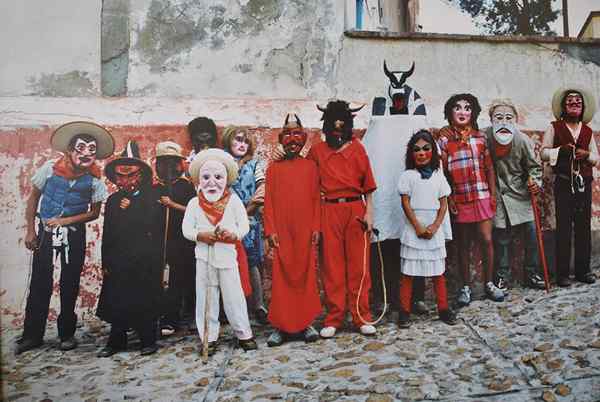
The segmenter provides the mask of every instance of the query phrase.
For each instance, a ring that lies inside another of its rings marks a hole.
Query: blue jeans
[[[524,269],[528,277],[538,274],[540,263],[537,245],[535,222],[531,221],[503,229],[499,228],[494,228],[493,237],[495,251],[496,267],[496,278],[510,281],[511,271],[510,266],[511,254],[508,250],[511,248],[513,236],[518,234],[522,236],[525,250],[524,265]]]

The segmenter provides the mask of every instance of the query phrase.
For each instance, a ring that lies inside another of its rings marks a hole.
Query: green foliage
[[[482,29],[485,33],[495,35],[557,35],[551,28],[550,24],[558,18],[560,11],[552,8],[553,0],[450,0],[450,2],[457,5],[474,18],[477,26]]]

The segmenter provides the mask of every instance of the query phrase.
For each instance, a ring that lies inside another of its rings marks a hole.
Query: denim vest
[[[46,181],[43,191],[43,196],[40,208],[40,215],[43,220],[61,216],[63,217],[76,215],[86,212],[91,201],[92,193],[92,184],[93,176],[86,174],[74,180],[76,181],[71,187],[68,179],[59,176],[53,175]]]

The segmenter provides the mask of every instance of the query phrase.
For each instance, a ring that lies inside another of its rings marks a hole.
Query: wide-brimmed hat
[[[584,113],[582,119],[582,123],[589,123],[592,119],[595,113],[596,109],[596,102],[594,96],[588,91],[581,88],[577,86],[568,86],[559,89],[554,93],[552,101],[552,110],[555,118],[560,120],[562,112],[562,107],[561,103],[566,93],[573,92],[578,92],[582,95],[584,102]]]
[[[175,157],[185,159],[182,153],[182,147],[178,144],[174,142],[170,141],[164,141],[166,142],[161,142],[156,145],[155,152],[156,158],[163,157]]]
[[[61,152],[67,152],[69,151],[68,147],[71,140],[74,136],[81,134],[85,134],[95,137],[97,147],[96,156],[97,159],[104,159],[112,155],[114,151],[114,140],[110,133],[103,127],[95,123],[82,121],[75,121],[64,124],[55,130],[50,139],[52,148]]]
[[[115,171],[115,167],[119,165],[129,165],[140,166],[144,175],[143,181],[149,181],[152,177],[152,168],[143,160],[141,158],[138,144],[134,141],[129,141],[120,155],[106,164],[105,171],[105,175],[111,182],[116,183]]]
[[[230,185],[238,178],[238,166],[236,162],[230,154],[221,149],[211,148],[202,151],[197,154],[191,164],[190,163],[189,172],[190,176],[194,183],[198,183],[199,172],[204,163],[211,160],[217,161],[223,164],[226,169],[228,177],[227,184]]]

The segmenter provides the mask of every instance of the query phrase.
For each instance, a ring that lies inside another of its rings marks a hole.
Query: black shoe
[[[579,282],[585,283],[587,284],[591,284],[595,283],[596,279],[594,274],[592,272],[588,272],[582,276],[576,276],[576,280]]]
[[[539,275],[535,274],[533,274],[527,278],[526,286],[533,289],[543,290],[546,288],[545,283],[545,282]]]
[[[412,313],[414,313],[418,315],[424,315],[428,313],[428,309],[424,301],[414,301],[412,307]]]
[[[239,346],[246,351],[254,350],[258,349],[257,345],[254,339],[250,337],[250,339],[243,340],[239,339],[238,342]]]
[[[71,337],[65,340],[61,340],[59,347],[61,351],[67,351],[72,350],[76,348],[78,344],[74,337]]]
[[[16,349],[15,354],[18,355],[27,351],[37,348],[43,344],[43,340],[42,339],[34,340],[35,339],[22,338],[21,342],[18,345]]]
[[[255,315],[257,320],[261,325],[265,325],[268,324],[268,313],[267,309],[263,306],[261,306],[255,311]]]
[[[310,326],[304,330],[303,334],[305,343],[311,343],[317,341],[319,338],[319,334],[314,327]]]
[[[449,310],[444,310],[439,312],[439,319],[448,325],[452,326],[457,324],[457,319],[455,314],[452,310],[448,309]]]
[[[411,324],[410,319],[410,314],[402,310],[401,309],[399,313],[398,326],[400,328],[409,328]]]
[[[282,345],[285,341],[284,334],[280,331],[276,329],[275,329],[269,337],[267,341],[267,345],[270,347],[274,347]]]
[[[157,352],[158,348],[156,344],[154,344],[152,345],[143,347],[141,350],[140,355],[144,356],[153,354]]]
[[[101,349],[97,354],[97,357],[102,358],[109,357],[115,354],[121,350],[123,350],[118,348],[114,348],[108,345],[107,345]]]
[[[571,282],[568,277],[559,277],[557,281],[558,286],[561,287],[569,287],[571,284]]]

